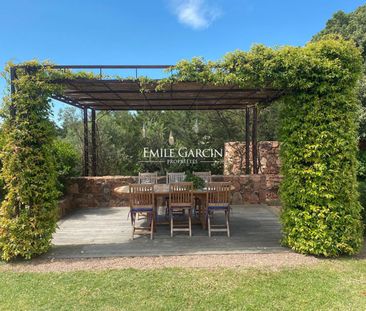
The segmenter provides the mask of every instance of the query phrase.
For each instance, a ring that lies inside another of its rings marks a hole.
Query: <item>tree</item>
[[[332,18],[327,21],[326,27],[317,34],[313,36],[312,40],[317,41],[330,34],[338,34],[348,40],[353,40],[358,48],[360,49],[364,62],[363,71],[363,75],[360,80],[359,85],[359,99],[361,100],[362,108],[359,113],[360,122],[359,133],[360,137],[365,138],[366,136],[366,4],[356,9],[355,11],[348,14],[342,11],[339,11],[334,14]]]

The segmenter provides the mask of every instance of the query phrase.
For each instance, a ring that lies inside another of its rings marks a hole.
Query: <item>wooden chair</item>
[[[170,184],[170,183],[183,182],[185,181],[186,176],[187,175],[183,172],[176,173],[172,172],[171,173],[167,173],[167,183]]]
[[[156,184],[158,176],[157,177],[157,172],[152,173],[146,172],[148,173],[141,173],[139,172],[138,180],[138,184]]]
[[[131,222],[133,230],[132,231],[132,238],[133,240],[136,230],[142,234],[150,234],[150,238],[153,239],[154,229],[155,210],[154,209],[154,184],[130,184],[129,189],[129,194]],[[147,226],[136,226],[136,218],[142,214],[146,217]]]
[[[167,184],[179,182],[184,182],[186,177],[186,174],[183,172],[169,172],[171,173],[167,173],[167,177],[166,180]],[[166,216],[169,216],[169,199],[167,196],[166,201]],[[185,214],[185,210],[181,210],[183,211],[175,212],[173,213],[183,215]]]
[[[201,178],[205,181],[206,184],[212,181],[211,171],[207,171],[209,172],[193,172],[193,175],[197,176]]]
[[[141,173],[139,172],[138,180],[138,184],[156,184],[157,182],[157,172],[151,173],[152,172]],[[145,219],[146,218],[146,214],[144,213],[137,213],[137,220]]]
[[[192,237],[192,219],[193,197],[193,182],[178,182],[176,183],[171,183],[169,186],[169,209],[170,221],[171,237],[173,237],[175,231],[180,231],[189,232],[189,236]],[[174,228],[174,215],[183,211],[187,211],[188,219],[188,227],[184,226],[185,224],[181,223]]]
[[[207,185],[208,182],[211,182],[212,178],[211,173],[211,171],[206,171],[208,172],[193,172],[193,175],[197,176],[203,179],[206,185]],[[199,198],[195,198],[195,207],[194,212],[196,217],[200,217],[201,216],[200,214],[202,203],[200,199]]]
[[[227,236],[230,237],[230,226],[229,222],[230,216],[230,182],[211,182],[207,184],[207,191],[206,214],[207,219],[208,233],[209,237],[211,237],[211,232],[227,232]],[[211,216],[213,218],[214,212],[223,211],[225,214],[225,224],[221,225],[215,225],[211,224]]]

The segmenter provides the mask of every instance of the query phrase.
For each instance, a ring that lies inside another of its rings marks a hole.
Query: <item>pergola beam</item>
[[[49,64],[51,65],[41,65],[44,67],[55,69],[165,69],[170,68],[175,66],[173,65],[53,65]],[[35,67],[37,66],[25,65],[17,65],[15,66],[19,68]]]
[[[220,106],[216,107],[208,106],[200,106],[194,109],[194,111],[207,111],[228,110],[239,110],[245,109],[245,106],[240,106],[242,105],[237,106],[233,105],[229,105],[225,106]],[[109,106],[104,106],[106,107],[93,107],[98,111],[143,111],[143,110],[140,106],[136,107],[130,106],[129,108],[123,107],[119,107],[109,108]],[[193,110],[192,108],[186,107],[185,106],[172,108],[168,106],[163,107],[162,106],[158,107],[155,107],[147,109],[144,110],[148,111],[162,111],[160,110],[169,111],[184,111]],[[252,103],[247,105],[250,106],[254,104]]]
[[[139,89],[135,90],[115,90],[111,89],[111,92],[100,90],[83,89],[82,91],[74,90],[66,90],[65,93],[70,95],[75,94],[75,95],[80,94],[86,93],[95,94],[112,93],[112,94],[116,93],[127,94],[141,94],[141,91]],[[152,92],[157,94],[186,93],[194,93],[200,91],[196,89],[181,89],[177,90],[171,89],[166,90],[162,90],[154,91]],[[264,89],[238,89],[232,88],[229,93],[235,93],[256,92],[260,92]],[[220,93],[227,92],[227,89],[202,89],[199,93]],[[275,92],[279,91],[276,89],[271,89],[267,88],[267,91]],[[53,82],[62,82],[61,80]],[[108,81],[113,82],[112,79]],[[94,82],[97,83],[97,81]],[[120,82],[122,81],[117,81]]]
[[[209,101],[213,102],[212,105],[214,105],[220,102],[221,101],[227,100],[240,101],[249,101],[256,102],[263,99],[256,97],[246,97],[242,96],[240,97],[221,97],[220,99],[216,99],[211,97],[196,98],[198,99],[192,98],[178,98],[176,97],[169,100],[169,103],[173,102],[188,101],[197,101],[195,102],[204,101]],[[112,102],[119,102],[123,101],[126,102],[126,105],[131,104],[128,102],[145,102],[152,101],[156,102],[161,101],[166,101],[166,99],[164,98],[136,98],[132,99],[124,98],[107,98],[91,97],[89,98],[85,97],[81,97],[77,100],[81,103],[92,101],[94,100],[99,102],[103,101]],[[194,102],[193,107],[195,104]]]

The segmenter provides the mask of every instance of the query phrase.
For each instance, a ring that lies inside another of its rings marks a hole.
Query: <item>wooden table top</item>
[[[169,184],[154,184],[154,193],[157,194],[168,194],[169,192]],[[121,195],[125,195],[129,193],[129,185],[125,185],[123,186],[122,186],[114,188],[114,192],[117,194]],[[195,194],[203,194],[207,192],[204,189],[200,190],[200,189],[193,190],[194,195]],[[235,190],[234,186],[231,186],[231,190]]]

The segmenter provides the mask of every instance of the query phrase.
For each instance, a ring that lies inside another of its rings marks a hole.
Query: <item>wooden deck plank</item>
[[[82,209],[75,212],[59,222],[59,227],[53,238],[54,248],[44,256],[60,258],[97,257],[132,256],[146,256],[208,254],[263,252],[278,252],[289,251],[285,248],[281,247],[279,241],[281,237],[279,220],[277,216],[265,205],[249,205],[245,206],[234,206],[231,216],[231,238],[226,237],[226,233],[214,233],[210,239],[205,231],[198,225],[192,225],[193,236],[189,237],[184,233],[178,233],[171,239],[170,234],[170,229],[168,225],[159,225],[153,241],[145,235],[136,236],[134,240],[131,239],[131,225],[128,216],[128,207],[114,208]],[[224,215],[216,216],[214,221],[220,223],[224,220]]]

